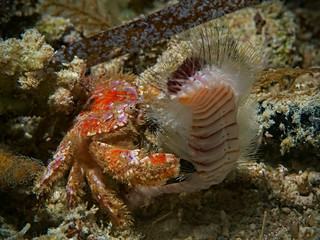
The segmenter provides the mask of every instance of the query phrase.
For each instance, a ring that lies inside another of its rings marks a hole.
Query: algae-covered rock
[[[67,27],[73,26],[72,25],[69,19],[61,17],[56,17],[48,15],[45,15],[37,24],[37,29],[45,36],[46,40],[50,42],[56,40],[60,39],[64,33]]]
[[[261,73],[253,89],[256,99],[260,104],[261,123],[264,128],[265,143],[274,146],[279,149],[282,155],[289,152],[292,148],[302,152],[306,150],[319,154],[320,144],[320,91],[319,87],[320,79],[320,68],[306,69],[279,69],[272,69]]]
[[[12,38],[5,41],[0,40],[0,69],[1,73],[11,76],[16,74],[17,75],[26,72],[34,71],[43,68],[44,62],[54,54],[54,49],[50,45],[46,44],[43,36],[35,29],[29,29],[22,35],[22,39],[18,39]]]
[[[230,32],[242,41],[248,41],[266,56],[266,66],[271,68],[286,67],[294,67],[300,59],[295,50],[296,34],[298,30],[298,26],[295,22],[295,14],[290,10],[280,1],[268,1],[254,7],[250,7],[234,13],[225,16],[217,20],[221,24],[229,26]]]

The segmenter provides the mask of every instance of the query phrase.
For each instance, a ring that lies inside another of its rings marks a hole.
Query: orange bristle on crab
[[[169,48],[160,58],[155,66],[151,69],[146,70],[138,80],[143,84],[154,86],[156,94],[150,101],[150,107],[145,110],[150,118],[155,119],[159,127],[159,136],[163,151],[172,152],[176,156],[189,162],[195,168],[194,172],[183,174],[183,168],[176,182],[162,186],[149,188],[137,187],[127,196],[132,205],[138,205],[144,200],[163,193],[195,191],[208,188],[212,185],[222,182],[230,171],[235,167],[238,158],[252,155],[253,147],[259,138],[259,127],[253,119],[243,118],[254,115],[258,109],[254,106],[254,102],[247,99],[252,83],[257,72],[262,67],[260,55],[246,44],[242,44],[232,37],[229,31],[212,23],[193,29],[189,34],[189,40],[185,40],[188,36],[173,43]],[[241,132],[244,122],[250,126],[245,133]],[[250,111],[243,114],[243,108]]]
[[[41,197],[46,197],[50,192],[55,184],[66,172],[70,170],[66,189],[68,206],[74,208],[81,192],[82,182],[86,179],[94,198],[108,213],[111,219],[118,227],[123,228],[129,227],[132,223],[132,218],[125,204],[113,186],[122,184],[128,186],[159,186],[165,184],[167,180],[179,176],[179,161],[173,154],[157,153],[150,154],[144,149],[136,149],[139,125],[143,124],[141,111],[139,105],[143,97],[139,95],[134,84],[134,75],[113,72],[102,76],[92,89],[91,95],[84,109],[75,120],[74,125],[63,139],[47,168],[37,182],[34,191]]]

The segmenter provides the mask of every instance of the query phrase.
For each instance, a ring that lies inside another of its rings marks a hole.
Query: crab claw
[[[104,169],[104,172],[106,172],[112,176],[117,180],[128,185],[143,186],[160,186],[166,184],[168,179],[178,177],[180,170],[180,166],[179,159],[171,154],[161,153],[157,153],[146,156],[142,151],[137,149],[135,150],[120,149],[102,142],[92,142],[90,145],[90,151],[94,157],[97,164]]]

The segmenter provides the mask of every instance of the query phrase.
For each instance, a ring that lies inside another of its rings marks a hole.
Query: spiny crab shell
[[[93,197],[108,213],[112,221],[119,227],[129,227],[132,223],[132,218],[124,202],[117,191],[112,187],[123,184],[128,187],[135,186],[160,186],[166,183],[168,179],[177,177],[179,173],[179,160],[173,154],[157,153],[148,154],[147,149],[137,149],[138,128],[143,123],[141,111],[139,107],[142,98],[138,93],[133,83],[135,79],[132,75],[120,73],[106,74],[96,85],[84,109],[76,119],[74,125],[61,142],[52,160],[42,175],[38,180],[34,189],[39,197],[47,197],[57,181],[63,176],[66,171],[70,171],[66,188],[67,192],[67,201],[70,208],[74,207],[82,192],[81,187],[86,178]]]

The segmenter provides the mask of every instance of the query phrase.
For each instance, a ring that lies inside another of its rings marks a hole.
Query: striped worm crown
[[[197,171],[185,174],[184,181],[178,182],[155,188],[141,188],[136,191],[151,196],[163,193],[190,191],[205,189],[224,180],[226,176],[234,167],[240,155],[250,155],[248,146],[257,140],[258,132],[257,124],[253,124],[251,131],[246,129],[247,134],[239,133],[239,123],[248,122],[247,120],[243,121],[244,114],[238,114],[238,110],[242,108],[251,111],[244,113],[248,116],[254,115],[253,103],[246,100],[256,73],[261,68],[261,59],[258,54],[247,45],[238,42],[233,38],[228,30],[220,28],[211,23],[188,32],[189,41],[178,41],[172,44],[168,51],[164,53],[155,66],[143,73],[140,79],[144,85],[151,85],[155,88],[153,96],[149,97],[150,102],[146,111],[149,117],[156,120],[160,130],[159,136],[166,150],[173,153],[178,157],[192,163]]]

